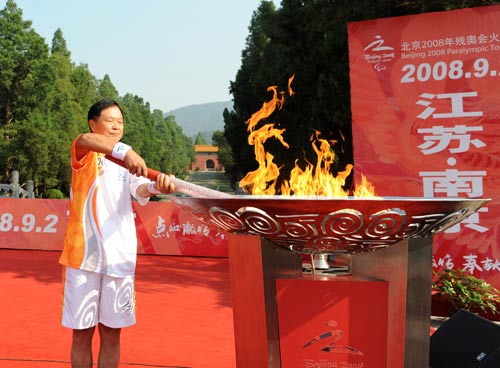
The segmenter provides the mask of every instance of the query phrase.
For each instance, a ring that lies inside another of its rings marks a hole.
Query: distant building
[[[202,170],[200,171],[209,170],[224,170],[218,159],[218,147],[216,146],[205,144],[201,144],[199,145],[195,145],[195,160],[190,166],[190,170]]]

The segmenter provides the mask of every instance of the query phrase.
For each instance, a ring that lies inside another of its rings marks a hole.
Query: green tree
[[[66,40],[64,38],[62,30],[59,27],[55,32],[52,40],[51,53],[53,55],[59,55],[63,57],[68,60],[70,60],[71,56],[70,52],[67,48]]]
[[[150,112],[149,105],[145,105],[143,99],[139,96],[128,93],[121,100],[121,106],[124,112],[125,126],[123,141],[132,146],[134,150],[144,156],[144,147],[147,143],[145,140],[145,130],[153,123],[148,120],[150,116]]]
[[[214,131],[212,138],[213,144],[218,147],[218,159],[221,164],[224,168],[225,174],[230,180],[235,176],[235,172],[237,173],[233,155],[232,150],[225,136],[223,131]],[[233,189],[236,183],[232,182]]]
[[[31,28],[31,22],[23,20],[22,13],[13,0],[8,0],[4,9],[0,11],[0,128],[2,139],[0,145],[0,179],[4,181],[12,170],[19,170],[22,175],[31,175],[37,189],[40,182],[50,179],[48,164],[50,158],[47,152],[49,142],[48,135],[51,129],[47,108],[53,95],[53,88],[56,77],[56,71],[49,54],[49,50],[43,38]]]
[[[169,154],[165,146],[165,142],[162,140],[165,136],[164,132],[165,128],[165,119],[161,110],[155,109],[151,115],[153,126],[153,128],[148,130],[148,135],[147,139],[148,143],[147,147],[148,149],[148,153],[147,162],[150,167],[163,172],[163,161]]]
[[[47,140],[51,145],[51,159],[49,166],[50,176],[51,180],[44,183],[44,187],[42,193],[51,188],[58,187],[62,189],[65,193],[69,193],[71,178],[71,172],[65,163],[70,162],[70,149],[72,140],[81,132],[81,128],[80,119],[82,119],[81,108],[79,103],[76,99],[77,88],[73,83],[72,75],[73,77],[74,66],[70,58],[71,54],[66,45],[62,30],[58,28],[53,35],[51,47],[51,56],[56,72],[56,79],[54,85],[54,92],[52,97],[48,114],[45,119],[49,122],[49,131],[46,133],[51,137]]]
[[[172,114],[164,118],[162,117],[160,119],[155,119],[155,139],[157,143],[157,149],[156,162],[158,170],[165,173],[171,173],[173,166],[173,160],[175,149],[175,144],[173,140],[173,135],[169,132],[171,131],[171,127],[175,125],[175,118]]]
[[[104,78],[102,80],[99,84],[98,89],[98,96],[101,98],[105,98],[115,100],[119,100],[119,94],[117,90],[113,84],[108,74],[105,74]]]
[[[31,28],[31,22],[22,20],[22,10],[18,8],[13,0],[8,0],[4,9],[0,11],[0,120],[5,124],[10,124],[16,119],[25,118],[31,109],[45,100],[50,84],[44,83],[52,77],[52,70],[48,56],[48,47],[45,43],[44,39]]]
[[[194,161],[195,155],[194,147],[192,141],[192,139],[184,135],[182,128],[176,124],[173,120],[168,121],[168,125],[172,138],[173,146],[171,150],[169,150],[171,157],[171,169],[169,172],[181,178],[185,177],[188,173],[189,165]]]
[[[203,137],[201,133],[198,133],[196,137],[195,142],[194,144],[197,145],[203,145],[207,144]]]
[[[70,79],[72,84],[74,87],[74,91],[73,98],[75,110],[75,118],[79,124],[79,131],[81,132],[88,131],[87,113],[90,106],[98,100],[97,90],[98,86],[98,81],[90,72],[87,64],[80,64],[80,65],[73,67]]]

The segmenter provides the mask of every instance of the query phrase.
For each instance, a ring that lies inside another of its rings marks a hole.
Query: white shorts
[[[72,329],[84,329],[92,327],[100,323],[111,328],[122,328],[136,324],[134,277],[118,278],[68,267],[63,268],[62,325]]]

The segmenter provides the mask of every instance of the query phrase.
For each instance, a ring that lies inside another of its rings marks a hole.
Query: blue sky
[[[234,80],[241,63],[241,52],[244,48],[249,26],[253,13],[259,6],[260,0],[50,0],[14,0],[23,13],[23,19],[32,21],[32,28],[43,37],[50,46],[55,29],[61,28],[73,61],[77,64],[86,63],[94,76],[101,80],[107,73],[120,94],[130,93],[140,96],[154,108],[166,111],[188,105],[231,100],[228,89],[230,80]],[[1,9],[7,0],[0,0]],[[279,0],[274,3],[279,7]]]

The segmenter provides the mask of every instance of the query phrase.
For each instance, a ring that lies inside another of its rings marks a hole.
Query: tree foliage
[[[212,137],[212,141],[214,145],[218,147],[218,159],[220,163],[224,168],[226,175],[230,177],[236,176],[237,172],[238,172],[234,162],[234,159],[232,153],[231,148],[225,136],[223,131],[218,130],[213,133]],[[238,189],[233,187],[235,187],[235,183],[232,183],[233,189]],[[224,114],[228,114],[227,110]]]
[[[195,145],[205,145],[206,143],[206,142],[201,133],[202,132],[198,133],[195,139]]]
[[[55,30],[50,47],[45,41],[31,26],[31,22],[23,19],[22,11],[13,0],[7,0],[5,6],[0,12],[0,182],[10,182],[10,173],[14,170],[19,171],[21,181],[33,180],[35,184],[35,195],[42,197],[57,190],[67,196],[70,188],[71,170],[69,165],[71,143],[78,134],[88,131],[87,110],[97,99],[105,97],[117,100],[123,108],[125,117],[125,132],[123,140],[143,156],[150,167],[182,177],[186,176],[190,164],[194,159],[194,150],[192,140],[185,136],[172,116],[164,118],[160,110],[151,111],[149,104],[139,97],[131,94],[120,96],[107,73],[101,81],[92,75],[85,64],[74,65],[61,29]]]
[[[230,87],[234,102],[234,111],[224,111],[224,133],[233,153],[236,170],[230,173],[232,181],[238,181],[243,175],[257,168],[252,146],[247,144],[248,131],[245,123],[272,95],[266,90],[270,86],[278,86],[279,91],[286,91],[289,77],[295,75],[292,87],[296,94],[286,100],[284,107],[262,123],[274,123],[287,130],[283,133],[284,140],[290,145],[288,149],[274,141],[266,141],[266,150],[274,155],[274,160],[280,167],[280,177],[277,184],[288,177],[296,161],[303,168],[307,163],[316,162],[316,155],[311,145],[310,138],[316,130],[321,132],[320,137],[336,143],[331,146],[336,155],[336,161],[332,171],[343,171],[347,163],[353,163],[349,83],[349,69],[347,31],[347,22],[435,11],[489,5],[500,2],[489,0],[447,0],[443,1],[413,0],[376,0],[372,1],[322,0],[282,0],[278,9],[272,1],[262,0],[251,21],[245,47],[242,52],[241,65]]]

